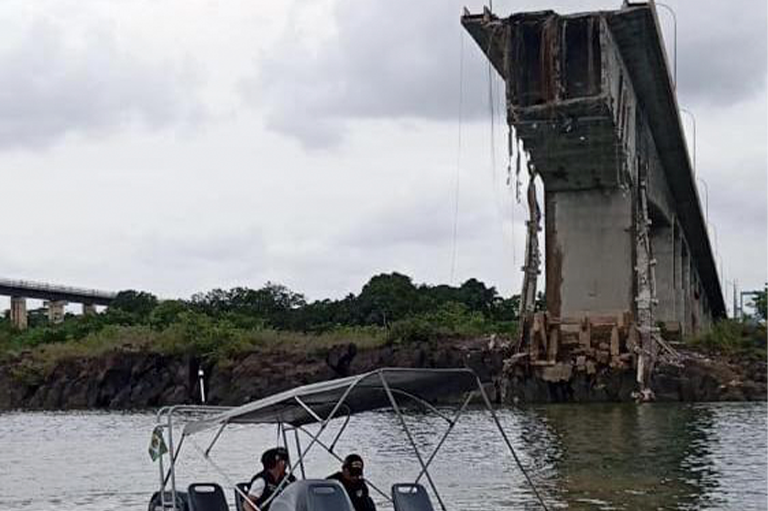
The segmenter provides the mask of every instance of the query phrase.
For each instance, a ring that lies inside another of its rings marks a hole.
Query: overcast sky
[[[490,122],[488,64],[458,23],[463,4],[478,13],[484,3],[472,0],[308,0],[269,2],[238,0],[4,0],[0,5],[0,187],[0,276],[106,289],[144,288],[164,297],[186,297],[195,291],[240,285],[258,287],[268,280],[283,283],[313,299],[354,293],[375,273],[397,271],[411,275],[416,282],[457,283],[474,276],[508,294],[520,290],[525,212],[505,182],[502,125]],[[697,122],[699,175],[709,184],[709,218],[715,226],[726,279],[737,279],[742,288],[758,288],[766,279],[766,4],[764,0],[666,0],[678,13],[679,103],[694,112]],[[549,7],[564,12],[619,7],[619,0],[494,0],[494,10],[502,14]],[[670,17],[660,12],[669,42],[672,38]],[[454,258],[454,212],[459,195]]]

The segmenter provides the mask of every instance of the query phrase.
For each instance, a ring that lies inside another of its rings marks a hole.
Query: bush
[[[493,322],[487,319],[481,312],[471,311],[463,303],[447,302],[433,312],[424,313],[410,318],[394,322],[388,332],[387,337],[387,343],[401,343],[432,342],[437,340],[461,337],[475,337],[492,333],[507,333],[512,334],[516,329],[516,321]]]
[[[718,322],[713,325],[710,331],[705,334],[690,339],[690,343],[707,351],[732,355],[745,356],[751,358],[766,359],[766,333],[765,326],[731,319],[726,319]]]
[[[394,322],[388,331],[386,339],[388,344],[406,344],[413,343],[430,342],[435,340],[441,336],[442,332],[423,318],[415,317]]]
[[[129,290],[121,291],[104,314],[84,316],[67,316],[62,324],[50,325],[43,310],[31,310],[28,315],[29,329],[20,332],[11,327],[8,317],[0,318],[0,357],[13,357],[20,351],[30,349],[48,359],[57,356],[87,356],[110,349],[148,349],[163,353],[186,353],[209,357],[220,358],[260,349],[280,349],[319,352],[333,345],[353,342],[361,347],[371,347],[386,343],[432,342],[439,339],[474,337],[491,333],[511,334],[515,331],[520,297],[501,298],[493,287],[488,287],[476,279],[469,279],[460,286],[416,284],[406,275],[392,273],[373,276],[357,296],[351,293],[339,300],[326,299],[307,303],[304,296],[278,284],[268,283],[260,289],[234,288],[229,290],[215,289],[207,293],[194,295],[189,301],[175,300],[160,301],[151,293]]]
[[[190,311],[190,307],[184,301],[178,300],[167,300],[161,302],[150,312],[148,321],[151,327],[156,330],[161,331],[178,321],[180,316],[184,313]]]
[[[142,291],[128,290],[118,292],[109,308],[122,311],[131,315],[138,321],[144,321],[158,304],[158,299],[153,294]]]
[[[230,342],[235,337],[235,327],[227,321],[216,321],[207,315],[199,312],[185,311],[178,315],[177,321],[164,330],[158,341],[158,348],[162,351],[174,353],[192,353],[209,358],[214,355],[218,348]]]

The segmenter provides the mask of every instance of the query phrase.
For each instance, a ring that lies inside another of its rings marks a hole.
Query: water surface
[[[501,410],[500,418],[521,460],[551,508],[585,510],[733,509],[762,511],[768,507],[766,474],[767,470],[766,403],[731,403],[723,404],[661,404],[551,405]],[[148,413],[42,413],[22,412],[0,414],[0,510],[146,510],[149,495],[158,487],[159,471],[146,452],[155,415]],[[538,509],[534,496],[487,415],[479,410],[471,410],[460,420],[430,470],[448,510],[485,510]],[[216,468],[204,461],[197,450],[206,448],[212,435],[202,435],[185,444],[179,463],[177,486],[203,481],[218,481],[230,495],[231,483],[249,479],[256,470],[261,452],[278,441],[274,427],[232,426],[212,450]],[[353,450],[365,456],[367,477],[384,490],[396,482],[412,481],[421,469],[395,416],[381,411],[354,416],[336,450],[341,456]],[[433,449],[446,425],[440,418],[413,413],[406,418],[423,453]],[[309,476],[323,477],[338,469],[338,462],[321,450],[313,450],[306,467]]]

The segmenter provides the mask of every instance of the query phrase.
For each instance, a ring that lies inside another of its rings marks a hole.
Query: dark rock
[[[332,347],[326,356],[326,363],[338,376],[343,377],[350,375],[350,367],[352,362],[357,354],[357,347],[353,342],[345,345],[337,345]]]
[[[634,369],[599,365],[589,370],[575,370],[567,381],[543,381],[539,369],[515,365],[508,374],[502,374],[505,352],[499,349],[489,350],[487,339],[468,339],[418,344],[394,345],[362,350],[353,344],[342,344],[322,353],[311,353],[292,351],[257,351],[212,363],[188,356],[175,357],[137,351],[115,352],[96,358],[62,360],[49,371],[36,370],[26,355],[7,361],[0,369],[0,409],[28,408],[51,409],[76,408],[139,408],[200,402],[198,368],[204,371],[208,404],[232,405],[263,397],[298,385],[360,373],[383,367],[471,367],[484,381],[493,382],[488,388],[494,400],[509,402],[564,402],[629,401],[636,387]],[[652,384],[656,397],[660,401],[766,400],[766,365],[764,361],[740,362],[686,353],[683,367],[659,365]]]

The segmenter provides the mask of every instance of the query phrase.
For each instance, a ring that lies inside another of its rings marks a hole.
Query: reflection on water
[[[735,403],[731,404],[575,405],[552,405],[503,410],[499,416],[522,461],[553,508],[650,510],[665,509],[719,509],[764,510],[768,505],[766,494],[766,403]],[[154,415],[138,413],[9,413],[0,415],[0,509],[144,510],[160,476],[146,453]],[[448,509],[483,510],[537,509],[534,497],[507,451],[489,417],[475,409],[462,418],[434,462],[431,472]],[[394,415],[382,412],[354,417],[336,450],[342,455],[355,449],[367,459],[367,477],[386,490],[392,483],[413,480],[421,470]],[[209,438],[201,438],[188,445],[180,460],[178,484],[181,488],[194,481],[217,481],[227,488],[235,481],[246,480],[256,471],[260,452],[276,442],[275,428],[235,426],[223,436],[212,452],[228,477],[216,473],[195,453],[195,445],[205,449]],[[413,414],[406,418],[425,457],[435,448],[447,423],[436,417]],[[315,450],[306,467],[310,476],[323,477],[338,469],[335,458]]]
[[[574,406],[538,408],[544,422],[558,437],[556,444],[562,452],[562,459],[556,463],[559,480],[549,488],[572,509],[739,509],[766,510],[766,404],[731,403],[727,404],[658,404],[651,406],[619,405],[597,405],[576,410]]]

